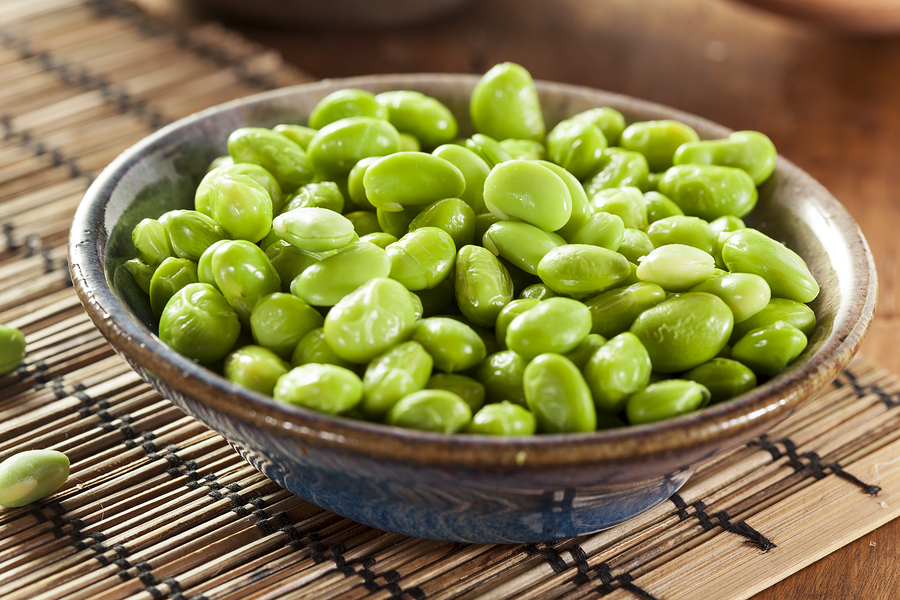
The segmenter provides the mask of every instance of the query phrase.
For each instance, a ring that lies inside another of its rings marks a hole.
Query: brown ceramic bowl
[[[325,81],[271,92],[218,106],[168,126],[125,152],[99,176],[84,198],[73,224],[69,249],[72,277],[77,291],[90,316],[115,349],[152,385],[176,404],[226,437],[254,466],[286,488],[326,509],[378,528],[429,538],[483,542],[530,542],[576,536],[613,526],[663,501],[683,485],[698,463],[753,439],[798,409],[810,396],[833,380],[855,353],[871,321],[875,304],[876,282],[872,256],[861,233],[844,208],[824,188],[787,160],[779,157],[775,174],[760,189],[760,201],[747,223],[788,244],[807,261],[822,290],[812,305],[819,319],[808,348],[790,369],[738,398],[661,423],[584,434],[540,435],[524,439],[430,434],[324,415],[282,404],[238,386],[175,353],[159,341],[147,303],[120,264],[135,255],[129,232],[138,220],[170,209],[191,207],[193,191],[211,159],[225,152],[227,134],[241,125],[273,126],[282,122],[303,123],[316,102],[332,91],[348,87],[372,90],[414,89],[439,98],[459,117],[462,134],[469,134],[467,99],[478,77],[465,75],[395,75]],[[651,103],[587,88],[539,82],[538,88],[548,125],[591,107],[612,106],[623,112],[629,121],[674,117],[693,126],[703,138],[723,138],[729,130],[700,118]]]

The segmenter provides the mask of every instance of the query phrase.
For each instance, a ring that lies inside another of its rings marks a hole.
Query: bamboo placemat
[[[298,598],[595,598],[746,598],[900,514],[900,381],[858,358],[828,391],[769,435],[706,464],[675,497],[640,517],[606,532],[558,543],[502,546],[452,544],[402,537],[355,524],[290,495],[251,469],[223,439],[178,410],[141,381],[111,350],[82,310],[67,278],[65,243],[72,214],[91,178],[122,150],[166,122],[232,98],[310,79],[271,54],[214,25],[182,33],[153,22],[131,3],[109,0],[6,0],[0,9],[0,321],[24,330],[29,352],[21,369],[0,379],[0,458],[24,448],[50,448],[65,452],[73,463],[69,482],[56,495],[22,509],[0,509],[0,597],[5,600],[72,599],[220,600]]]

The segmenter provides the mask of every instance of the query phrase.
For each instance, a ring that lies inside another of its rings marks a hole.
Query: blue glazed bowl
[[[211,159],[226,152],[226,138],[233,129],[246,125],[271,126],[284,122],[303,123],[316,102],[332,91],[349,87],[373,90],[414,89],[441,99],[459,118],[463,135],[467,132],[468,97],[478,77],[462,75],[405,75],[332,80],[270,92],[219,106],[179,121],[146,138],[116,159],[89,188],[73,222],[69,251],[72,280],[87,311],[114,348],[142,377],[171,401],[224,436],[257,469],[287,489],[324,508],[372,527],[425,538],[471,542],[536,542],[572,537],[614,526],[662,502],[682,486],[700,462],[747,442],[794,412],[812,394],[832,381],[857,350],[874,313],[876,282],[872,256],[861,233],[844,208],[827,191],[791,163],[779,157],[776,173],[762,186],[759,205],[747,222],[790,245],[807,261],[822,289],[813,306],[819,320],[808,349],[792,369],[739,397],[690,415],[655,424],[587,434],[543,435],[518,440],[466,435],[446,436],[333,417],[282,404],[241,387],[175,353],[159,341],[149,305],[121,264],[136,255],[129,232],[141,218],[158,216],[166,210],[192,207],[193,192]],[[539,82],[538,87],[548,125],[591,107],[613,106],[630,121],[673,117],[692,125],[703,138],[725,137],[730,131],[707,121],[665,107],[591,89]]]

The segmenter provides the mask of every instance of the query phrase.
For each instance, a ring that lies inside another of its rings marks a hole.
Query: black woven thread
[[[893,408],[900,405],[900,393],[890,394],[876,384],[864,385],[860,384],[856,375],[849,369],[845,369],[834,383],[841,388],[845,384],[841,379],[846,380],[846,384],[852,387],[856,396],[861,398],[868,395],[873,394],[878,396],[880,401],[885,404],[888,408]]]
[[[679,518],[682,522],[687,519],[691,516],[687,509],[688,507],[684,500],[679,494],[675,493],[669,499],[676,506],[678,513]]]
[[[764,535],[742,520],[732,523],[727,512],[723,510],[713,516],[719,521],[719,525],[725,530],[745,537],[749,543],[755,544],[761,551],[766,552],[778,546],[770,540]]]
[[[572,581],[577,587],[589,581],[588,573],[590,569],[587,559],[588,559],[586,552],[580,545],[576,544],[567,549],[573,560],[573,566],[576,568],[577,572]]]
[[[775,461],[782,456],[774,444],[780,444],[785,448],[784,453],[788,458],[787,464],[793,468],[796,473],[808,469],[814,478],[818,480],[822,479],[828,475],[828,471],[860,488],[868,495],[876,495],[882,490],[879,486],[868,484],[851,474],[845,471],[839,463],[835,462],[823,465],[820,456],[815,452],[798,453],[796,444],[790,438],[782,438],[773,443],[767,440],[765,435],[751,443],[769,451]],[[846,375],[849,381],[854,381],[855,375],[845,370],[844,375]],[[872,393],[868,385],[866,391],[860,392],[863,396]],[[855,384],[858,389],[864,389]]]
[[[180,47],[191,52],[200,58],[208,60],[220,67],[230,70],[238,80],[248,85],[266,90],[276,89],[280,86],[274,81],[266,77],[251,72],[243,62],[232,58],[225,52],[202,44],[184,32],[170,29],[154,21],[139,7],[132,3],[113,0],[90,0],[86,3],[93,8],[99,15],[112,15],[132,25],[145,34],[152,37],[165,37],[171,39]]]
[[[40,157],[48,153],[48,143],[44,141],[35,139],[33,135],[27,130],[17,130],[13,124],[11,115],[0,115],[0,121],[4,129],[4,141],[14,143],[24,150],[31,152],[35,157]],[[68,168],[70,180],[85,177],[90,183],[95,178],[92,173],[84,171],[74,158],[65,156],[62,150],[53,147],[51,157],[54,167],[64,166]],[[20,247],[14,243],[10,244],[12,236],[12,226],[4,223],[4,232],[7,238],[7,247],[14,250]]]
[[[634,579],[628,572],[618,576],[613,576],[609,567],[604,561],[595,567],[593,571],[595,578],[599,578],[602,583],[594,588],[602,597],[615,591],[618,587],[646,600],[659,600],[654,595],[633,583]],[[618,582],[618,586],[614,585]]]
[[[556,574],[562,573],[568,568],[564,559],[554,547],[547,543],[532,543],[524,546],[524,551],[530,556],[538,555],[543,557],[544,561],[547,562]]]
[[[63,83],[76,86],[88,91],[98,91],[103,99],[113,105],[121,114],[130,113],[144,121],[151,129],[155,129],[171,121],[155,110],[147,110],[147,100],[133,97],[123,86],[111,84],[106,76],[92,73],[84,67],[80,67],[48,52],[34,52],[29,41],[5,30],[0,39],[5,46],[16,49],[24,60],[35,60],[43,72],[54,75]],[[46,144],[38,142],[39,156],[48,151]]]
[[[747,446],[758,446],[770,453],[773,461],[782,458],[782,453],[775,444],[771,442],[766,434],[761,435],[758,439],[749,441]]]

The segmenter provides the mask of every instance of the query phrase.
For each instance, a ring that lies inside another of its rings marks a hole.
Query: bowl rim
[[[832,331],[802,367],[788,371],[734,399],[680,417],[651,424],[579,434],[542,434],[521,439],[463,434],[448,435],[405,429],[332,416],[278,403],[261,394],[242,388],[171,350],[137,320],[109,286],[104,269],[106,255],[105,210],[117,182],[146,153],[165,146],[183,127],[228,111],[304,93],[324,93],[342,88],[392,85],[397,90],[417,85],[462,83],[473,86],[481,76],[464,74],[399,74],[329,79],[256,94],[221,104],[173,122],[131,146],[102,171],[87,190],[73,218],[68,249],[70,274],[77,294],[94,323],[119,354],[158,377],[178,393],[193,398],[206,407],[259,428],[290,437],[300,448],[316,447],[413,464],[427,464],[475,470],[548,469],[587,464],[632,464],[666,457],[685,465],[752,438],[798,409],[816,391],[828,385],[850,361],[866,333],[874,315],[877,286],[873,256],[865,239],[846,209],[812,177],[779,155],[776,168],[788,178],[813,188],[847,243],[852,245],[853,288],[861,295],[858,303],[843,297]],[[628,105],[634,111],[670,116],[723,137],[732,131],[701,117],[645,100],[578,85],[536,81],[539,92],[602,97],[611,105]]]

